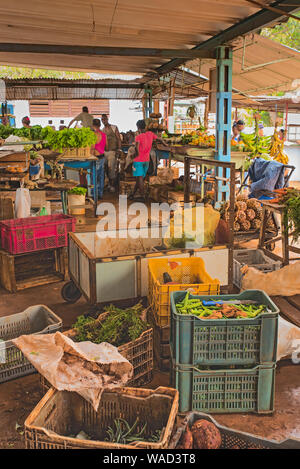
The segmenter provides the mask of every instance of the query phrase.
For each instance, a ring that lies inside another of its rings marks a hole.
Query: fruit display
[[[280,140],[277,129],[277,124],[276,124],[274,132],[271,143],[270,152],[270,154],[271,158],[283,164],[288,164],[289,160],[288,156],[285,154],[283,150],[284,146],[284,140]]]
[[[165,130],[165,128],[162,118],[161,120],[162,116],[160,113],[151,113],[149,118],[145,119],[146,125],[146,129],[148,130],[155,131],[159,131],[161,132]]]
[[[181,141],[182,144],[186,145],[186,144],[200,147],[201,148],[215,148],[215,137],[214,135],[210,135],[205,131],[198,130],[186,134],[182,136]]]

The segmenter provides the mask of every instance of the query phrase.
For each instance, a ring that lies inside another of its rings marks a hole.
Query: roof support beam
[[[145,84],[133,83],[121,83],[123,84],[117,83],[116,84],[110,83],[73,83],[70,79],[70,83],[52,83],[51,81],[47,82],[35,82],[30,79],[26,83],[26,79],[22,80],[15,80],[17,81],[10,80],[6,81],[4,78],[5,84],[7,89],[12,88],[65,88],[92,89],[96,88],[103,89],[143,89]]]
[[[0,43],[0,52],[15,53],[62,54],[66,55],[87,56],[115,56],[138,57],[149,57],[170,59],[177,58],[183,59],[206,58],[215,58],[215,52],[211,50],[185,49],[184,50],[172,49],[143,48],[121,47],[82,46],[46,44],[34,44],[12,43]]]
[[[300,0],[293,0],[293,4],[291,4],[291,0],[277,0],[268,7],[275,7],[280,6],[281,13],[273,11],[267,8],[263,8],[258,12],[248,17],[204,42],[196,46],[193,50],[213,50],[222,45],[227,44],[238,37],[245,35],[251,32],[254,32],[276,21],[286,17],[286,13],[288,13],[299,10],[300,6]],[[167,73],[176,68],[182,65],[185,61],[178,58],[171,61],[163,65],[156,69],[155,73],[162,74]]]

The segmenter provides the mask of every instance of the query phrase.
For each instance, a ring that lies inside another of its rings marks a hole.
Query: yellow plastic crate
[[[220,292],[220,281],[217,279],[212,279],[206,271],[204,261],[200,258],[191,258],[153,259],[148,260],[149,274],[149,292],[148,299],[155,316],[157,322],[159,326],[169,325],[170,321],[170,293],[174,291],[185,290],[189,289],[194,295],[218,295]],[[166,271],[169,275],[174,283],[168,285],[163,283],[163,275]]]

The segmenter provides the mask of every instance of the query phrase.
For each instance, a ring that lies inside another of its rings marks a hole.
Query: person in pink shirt
[[[95,145],[92,146],[92,154],[98,158],[98,161],[96,162],[97,182],[97,187],[94,189],[98,191],[98,197],[100,200],[103,196],[104,185],[105,175],[105,158],[104,154],[106,147],[107,138],[105,133],[100,130],[101,123],[99,119],[93,119],[93,129],[97,137],[97,141]]]
[[[152,146],[153,141],[156,140],[165,145],[164,141],[151,131],[146,131],[146,125],[144,120],[139,120],[136,125],[137,125],[138,134],[135,139],[136,152],[137,156],[134,158],[133,165],[133,176],[136,177],[136,183],[133,192],[128,199],[133,199],[138,190],[143,200],[145,200],[144,189],[144,180],[147,174],[149,166],[150,157],[150,153]]]

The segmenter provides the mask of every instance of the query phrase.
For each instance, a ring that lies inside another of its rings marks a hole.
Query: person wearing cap
[[[22,124],[24,128],[31,128],[30,124],[30,120],[28,116],[26,116],[22,118]]]
[[[239,120],[236,122],[237,128],[237,129],[239,132],[240,133],[244,130],[245,126],[245,122],[243,120]]]
[[[77,122],[81,122],[83,127],[90,128],[92,131],[93,129],[93,122],[94,116],[91,114],[89,114],[88,107],[84,106],[82,108],[82,112],[75,117],[71,120],[68,126],[68,129],[75,121]]]
[[[236,122],[235,122],[232,127],[232,134],[231,138],[232,142],[235,142],[232,144],[238,144],[241,140],[240,131],[239,133],[238,127]]]
[[[261,137],[265,136],[264,135],[264,127],[263,123],[259,123],[258,126],[258,135]]]

